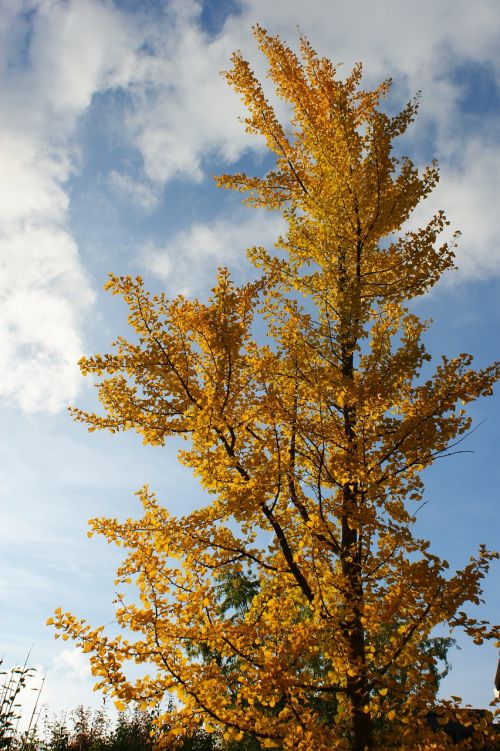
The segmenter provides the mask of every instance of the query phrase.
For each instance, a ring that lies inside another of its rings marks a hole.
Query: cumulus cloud
[[[141,249],[140,258],[145,268],[162,280],[172,294],[196,294],[208,287],[207,280],[213,277],[216,264],[231,264],[233,268],[241,265],[246,257],[245,252],[246,248],[255,245],[271,246],[285,229],[285,224],[280,216],[255,210],[251,212],[240,210],[235,217],[219,217],[209,223],[195,223],[187,230],[180,231],[163,245],[148,243]]]
[[[71,677],[81,680],[85,680],[91,676],[89,661],[85,654],[76,647],[71,649],[64,649],[54,658],[54,670],[69,673]]]
[[[227,68],[231,52],[239,46],[241,30],[249,37],[249,29],[242,28],[239,33],[223,33],[214,38],[205,32],[200,24],[201,2],[186,1],[167,3],[162,21],[147,28],[147,43],[151,54],[142,57],[136,73],[136,81],[129,91],[133,105],[124,122],[130,139],[139,150],[144,161],[144,172],[150,180],[162,183],[180,176],[199,182],[203,176],[202,160],[216,152],[230,160],[237,158],[249,144],[237,118],[243,111],[237,97],[233,95],[219,74],[220,69]]]
[[[302,0],[280,0],[270,3],[265,0],[241,0],[242,14],[232,20],[232,26],[258,21],[272,33],[278,32],[291,43],[297,38],[297,23],[302,33],[308,36],[319,51],[335,61],[343,62],[347,68],[360,59],[365,63],[367,75],[375,77],[400,73],[411,78],[419,76],[429,67],[435,67],[435,73],[438,78],[456,56],[487,61],[497,57],[497,39],[500,22],[496,0],[480,0],[473,8],[467,0],[443,0],[438,4],[430,0],[424,0],[417,4],[404,0],[382,0],[376,3],[367,3],[363,0],[310,0],[305,13]]]
[[[420,206],[415,214],[415,223],[443,207],[452,229],[460,231],[461,235],[456,252],[456,260],[460,273],[451,275],[446,281],[455,283],[469,279],[480,279],[499,274],[500,268],[500,245],[498,241],[498,196],[500,192],[500,147],[493,146],[475,138],[470,138],[463,145],[463,150],[458,159],[444,163],[440,183],[431,197]]]
[[[0,396],[27,411],[56,411],[73,398],[77,387],[76,361],[82,353],[82,324],[94,297],[75,242],[68,228],[68,181],[77,169],[79,152],[75,136],[78,119],[90,104],[94,93],[130,80],[130,34],[121,18],[106,4],[89,0],[76,0],[66,3],[41,1],[37,2],[7,3],[0,12],[0,35],[8,42],[8,29],[12,30],[15,43],[5,44],[0,62],[0,87],[3,103],[0,124],[0,194],[0,261],[2,273],[0,281]]]
[[[82,344],[79,332],[79,318],[94,298],[78,261],[76,246],[68,233],[55,227],[22,228],[0,239],[0,266],[3,270],[0,285],[0,395],[19,404],[24,411],[56,411],[61,405],[61,401],[73,396],[77,388],[77,371],[75,364],[82,352]]]

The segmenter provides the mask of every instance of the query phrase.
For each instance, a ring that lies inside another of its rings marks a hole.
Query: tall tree
[[[98,686],[115,696],[119,705],[133,699],[146,704],[171,691],[180,699],[174,714],[163,718],[178,733],[200,726],[223,729],[228,742],[252,735],[261,747],[319,751],[335,749],[428,748],[426,713],[435,699],[435,655],[424,646],[439,623],[462,629],[477,642],[499,636],[499,629],[469,616],[463,607],[480,602],[481,580],[495,554],[483,548],[456,574],[411,531],[423,489],[420,473],[453,446],[472,424],[462,406],[492,390],[500,364],[474,371],[469,354],[442,358],[431,374],[422,337],[427,327],[406,305],[427,292],[454,263],[453,242],[436,242],[448,222],[440,211],[421,229],[403,230],[413,210],[434,188],[439,177],[435,163],[420,172],[409,158],[396,159],[392,142],[407,130],[418,109],[414,100],[393,118],[379,110],[391,82],[363,92],[360,65],[342,82],[329,60],[318,57],[305,38],[300,39],[300,58],[279,39],[258,26],[253,30],[279,97],[292,107],[290,124],[282,125],[248,64],[237,52],[227,78],[247,105],[246,131],[264,136],[277,166],[262,178],[241,174],[217,177],[218,185],[246,193],[245,204],[281,212],[288,225],[273,254],[258,246],[247,251],[259,278],[238,288],[221,268],[209,302],[148,295],[140,279],[111,277],[106,287],[126,301],[136,340],[118,339],[111,353],[82,359],[82,373],[105,375],[98,388],[104,416],[73,409],[73,416],[93,429],[136,430],[148,444],[162,445],[170,435],[182,435],[188,443],[178,459],[193,471],[211,498],[206,507],[173,518],[147,487],[138,492],[145,512],[140,520],[93,519],[92,530],[129,549],[118,575],[122,583],[135,577],[141,600],[119,598],[116,619],[125,632],[115,637],[57,609],[55,625],[89,651]],[[221,604],[221,587],[240,576],[243,586],[257,582],[248,608]],[[150,675],[128,681],[126,667],[128,660],[150,666]],[[255,318],[266,327],[267,340],[255,335]]]

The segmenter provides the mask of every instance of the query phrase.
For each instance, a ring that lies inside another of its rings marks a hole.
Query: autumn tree
[[[463,630],[477,643],[499,636],[498,628],[470,617],[465,606],[480,603],[481,581],[495,555],[484,548],[456,573],[411,530],[423,491],[421,473],[466,433],[472,423],[462,407],[490,391],[500,372],[499,364],[475,371],[467,353],[431,365],[422,338],[428,326],[407,305],[425,294],[454,263],[454,240],[438,240],[448,224],[441,210],[420,230],[407,223],[418,203],[427,197],[439,180],[436,163],[420,171],[408,157],[396,158],[392,145],[416,117],[416,99],[391,118],[380,109],[391,82],[363,91],[360,65],[345,79],[301,37],[299,55],[259,26],[253,29],[278,95],[292,110],[289,124],[282,124],[246,60],[236,52],[226,78],[247,105],[246,131],[264,137],[276,163],[264,178],[229,174],[217,178],[218,185],[244,193],[246,205],[280,212],[288,227],[272,252],[255,246],[247,254],[257,271],[254,280],[236,287],[226,269],[220,269],[209,301],[147,294],[141,279],[111,276],[106,288],[125,300],[136,339],[118,338],[111,353],[82,359],[81,372],[103,377],[98,386],[104,415],[73,409],[73,416],[93,430],[136,430],[147,444],[162,446],[171,435],[187,440],[178,460],[192,470],[209,496],[207,506],[178,517],[171,516],[147,486],[138,492],[144,511],[140,520],[93,519],[92,530],[129,551],[118,572],[119,582],[136,581],[141,599],[118,597],[116,619],[123,630],[117,637],[57,609],[54,625],[88,651],[98,686],[114,696],[119,706],[135,699],[145,706],[170,692],[178,696],[176,711],[161,719],[179,734],[199,728],[222,730],[228,742],[252,736],[259,747],[309,751],[444,748],[448,741],[429,730],[425,715],[435,700],[435,653],[423,647],[439,624]],[[221,603],[221,592],[229,577],[254,586],[247,608]],[[129,661],[147,666],[148,675],[127,679]],[[487,735],[487,719],[481,718],[475,735],[481,743]],[[454,702],[443,703],[443,712],[454,712]]]

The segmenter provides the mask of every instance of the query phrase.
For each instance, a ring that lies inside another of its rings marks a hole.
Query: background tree
[[[223,614],[233,611],[232,618],[250,609],[252,600],[258,591],[258,581],[242,574],[241,572],[229,569],[219,577],[218,589],[219,607]],[[449,649],[457,645],[451,637],[430,637],[419,645],[419,651],[428,653],[430,672],[421,677],[427,682],[427,690],[431,689],[430,700],[435,704],[441,680],[448,674],[451,667],[448,657]],[[311,700],[318,718],[327,723],[335,716],[338,708],[335,694],[314,696]],[[254,751],[260,747],[253,737],[247,733],[240,740],[233,743],[223,744],[229,751]],[[398,696],[404,696],[419,689],[409,681],[407,671],[402,668],[398,677]],[[381,715],[374,723],[374,734],[383,740],[387,735],[388,729],[392,727],[395,721]],[[217,656],[201,643],[190,647],[191,653],[199,656],[204,660],[212,660]],[[319,653],[312,658],[310,670],[319,677],[324,669],[324,661]]]
[[[141,711],[136,708],[120,713],[114,723],[103,709],[92,712],[89,708],[80,706],[67,715],[50,719],[46,716],[43,730],[38,728],[34,733],[17,733],[12,736],[11,745],[7,747],[12,751],[154,751],[161,730],[152,722],[157,715],[157,710]],[[167,751],[214,751],[216,748],[225,751],[221,745],[217,743],[218,737],[199,731],[189,737],[173,739],[166,747]]]
[[[312,749],[430,748],[425,714],[435,699],[435,653],[424,646],[439,623],[462,629],[477,642],[498,636],[499,630],[469,616],[463,607],[480,602],[481,582],[494,554],[483,548],[456,574],[411,531],[423,489],[420,473],[451,448],[472,424],[462,406],[490,392],[500,373],[500,364],[474,371],[469,354],[441,360],[432,372],[422,337],[428,325],[407,309],[408,302],[426,293],[453,264],[453,242],[436,242],[448,223],[440,211],[421,230],[403,228],[416,205],[433,190],[439,177],[434,163],[420,173],[410,159],[393,156],[393,140],[404,133],[418,110],[414,100],[393,118],[378,109],[390,81],[367,93],[360,88],[361,66],[342,82],[328,59],[319,58],[304,38],[300,40],[301,60],[279,39],[257,26],[254,31],[279,97],[292,107],[290,125],[282,125],[246,61],[237,53],[226,77],[248,106],[247,131],[264,136],[277,164],[263,179],[242,174],[218,177],[219,185],[246,193],[246,204],[281,212],[289,227],[273,253],[254,247],[248,253],[260,276],[238,288],[222,268],[208,302],[148,295],[140,279],[111,277],[107,288],[125,300],[137,340],[118,339],[111,353],[81,360],[81,372],[105,375],[98,388],[105,416],[74,409],[72,414],[91,429],[136,430],[148,444],[162,445],[170,435],[182,435],[188,443],[178,458],[195,473],[212,500],[206,507],[176,518],[170,515],[147,487],[138,492],[144,511],[140,520],[94,519],[92,529],[129,550],[117,576],[123,583],[135,578],[141,600],[119,599],[116,619],[125,632],[115,638],[58,609],[54,623],[88,652],[99,687],[115,696],[120,706],[133,698],[146,705],[168,692],[176,691],[180,707],[160,720],[171,725],[171,734],[219,727],[229,742],[250,734],[261,747]],[[221,608],[219,594],[229,572],[259,583],[249,608]],[[125,676],[129,660],[148,666],[149,675],[131,681]],[[255,337],[254,316],[266,326],[266,343]],[[485,742],[488,722],[482,717],[476,736]],[[446,736],[432,740],[446,747]]]

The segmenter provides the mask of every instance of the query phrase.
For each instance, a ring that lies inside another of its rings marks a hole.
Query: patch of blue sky
[[[135,16],[139,12],[143,14],[151,14],[154,16],[161,16],[165,12],[165,8],[168,6],[169,0],[141,0],[140,9],[136,0],[113,0],[113,4],[116,9],[133,14]]]
[[[231,16],[238,16],[241,12],[241,3],[237,0],[195,0],[195,5],[199,7],[196,15],[199,23],[203,30],[211,36],[216,36],[222,29],[227,19]],[[169,9],[169,5],[173,5],[172,0],[142,0],[140,10],[136,0],[114,0],[114,6],[118,9],[136,16],[139,10],[141,15],[151,18],[161,18]],[[189,2],[190,10],[193,11],[193,3]]]
[[[453,85],[458,87],[460,91],[458,102],[460,111],[464,114],[479,118],[486,116],[497,116],[500,111],[500,80],[493,64],[468,60],[461,62],[451,70],[448,76]]]
[[[241,3],[236,0],[203,0],[200,21],[203,29],[211,35],[216,35],[220,32],[229,16],[238,16],[241,12]]]
[[[14,74],[27,68],[30,64],[31,59],[30,55],[33,33],[33,20],[39,10],[35,7],[21,10],[11,21],[9,31],[9,36],[6,51],[6,64],[7,70],[10,74]]]

